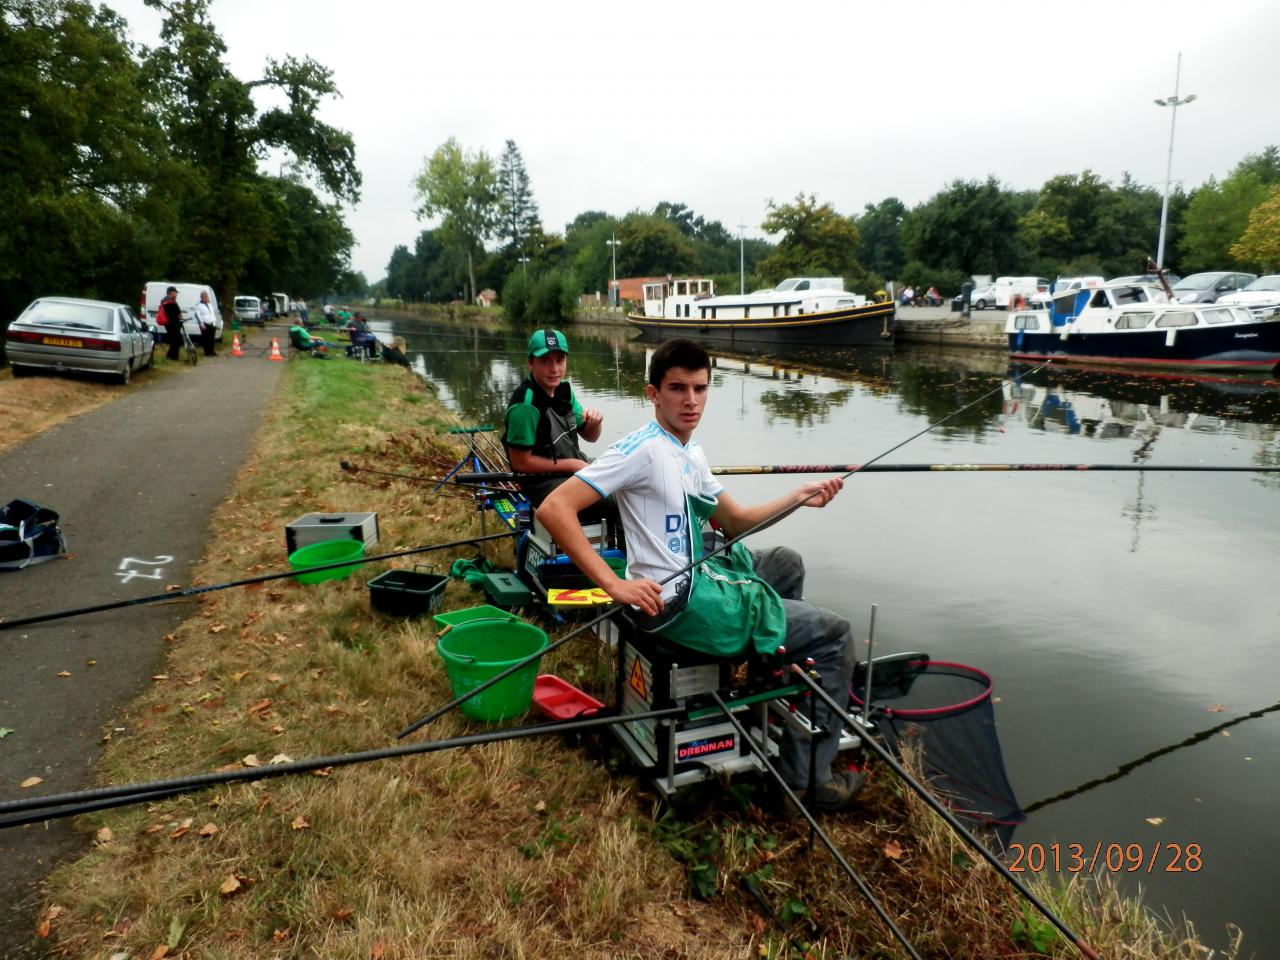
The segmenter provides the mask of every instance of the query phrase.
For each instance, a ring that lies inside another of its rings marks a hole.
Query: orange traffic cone
[[[271,352],[269,359],[272,361],[284,361],[285,358],[281,355],[278,340],[279,339],[272,337]]]
[[[238,334],[233,334],[233,344],[230,356],[235,357],[240,357],[244,356],[238,336]]]

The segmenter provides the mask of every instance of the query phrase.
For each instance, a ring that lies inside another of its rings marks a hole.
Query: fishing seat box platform
[[[376,512],[349,512],[345,513],[308,513],[298,518],[286,526],[286,540],[287,552],[291,554],[299,548],[323,541],[337,539],[347,539],[363,542],[366,552],[379,540],[379,532]]]
[[[747,705],[735,715],[758,743],[764,730],[769,755],[777,756],[777,744],[784,722],[807,735],[815,731],[799,712],[791,710],[785,699],[797,689],[771,674],[777,666],[748,651],[733,657],[720,657],[685,648],[638,629],[626,614],[617,616],[616,705],[623,716],[674,706],[689,707],[689,714],[669,720],[646,719],[614,724],[610,729],[632,761],[648,773],[660,794],[670,797],[683,786],[722,772],[726,774],[763,769],[749,745],[740,741],[733,726],[715,706],[709,694],[716,691],[732,707],[734,700]],[[839,749],[855,748],[859,741],[847,732]]]

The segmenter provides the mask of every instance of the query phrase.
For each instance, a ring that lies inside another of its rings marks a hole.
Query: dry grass
[[[761,810],[749,782],[709,786],[674,809],[660,809],[635,781],[600,762],[603,738],[527,740],[341,768],[328,774],[229,787],[81,819],[91,850],[51,877],[49,900],[65,909],[53,920],[50,947],[60,956],[80,958],[558,958],[890,957],[902,955],[825,853],[807,851],[805,830]],[[207,595],[172,640],[168,676],[126,711],[128,736],[111,744],[101,769],[106,782],[121,783],[241,765],[246,757],[305,757],[386,746],[396,730],[449,697],[429,621],[389,621],[369,612],[364,582],[381,567],[346,580],[301,587],[289,580]],[[407,374],[380,365],[290,363],[283,401],[271,416],[231,498],[218,512],[201,580],[216,582],[281,567],[284,523],[311,510],[377,510],[383,530],[379,550],[450,540],[480,531],[475,511],[466,504],[431,497],[426,487],[340,472],[341,458],[394,471],[430,473],[437,458],[458,455],[439,435],[448,418]],[[992,870],[975,863],[915,799],[888,775],[875,781],[859,811],[826,821],[835,838],[927,957],[1034,957],[1010,937],[1023,908]],[[1125,944],[1113,957],[1200,956],[1143,947],[1146,914],[1107,889],[1054,892],[1094,945]],[[559,673],[603,683],[586,640],[569,644],[554,662]],[[465,731],[466,721],[450,714],[424,732],[433,739]],[[787,925],[782,934],[743,886],[748,878]],[[454,584],[445,606],[477,603],[469,588]],[[1051,955],[1073,955],[1060,941]],[[509,547],[492,550],[509,565]]]

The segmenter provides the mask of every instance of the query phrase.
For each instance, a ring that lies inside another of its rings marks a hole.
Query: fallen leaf
[[[294,830],[301,830],[310,828],[311,825],[309,820],[303,815],[298,815],[291,823],[291,828]]]
[[[21,782],[20,787],[24,789],[35,786],[43,782],[43,778],[36,776],[32,776]]]
[[[1207,712],[1214,713],[1219,713],[1224,712],[1227,708],[1222,704],[1216,704],[1210,707]]]
[[[275,683],[281,683],[283,679],[279,674],[268,674],[267,678],[268,682]]]
[[[903,849],[899,843],[895,840],[890,840],[883,846],[883,851],[886,856],[892,859],[897,860],[901,858],[903,854]]]
[[[373,948],[371,956],[372,960],[382,960],[385,950],[385,944],[381,941],[376,941]]]
[[[534,808],[535,812],[542,813],[546,812],[546,804],[544,800],[540,800],[536,802]]]
[[[224,896],[228,896],[240,889],[242,885],[239,879],[233,875],[228,875],[219,888],[219,893]]]
[[[354,912],[352,908],[344,907],[332,912],[331,917],[340,922],[344,922],[351,918]]]
[[[71,673],[68,671],[62,671],[55,675],[60,678],[70,677]]]
[[[169,680],[169,676],[166,674],[158,674],[152,676],[151,679],[156,682],[163,682]]]
[[[0,740],[7,736],[15,732],[13,728],[6,728],[0,727]]]
[[[96,659],[87,659],[85,662],[87,667],[93,667],[97,665]]]
[[[250,706],[246,712],[250,714],[265,712],[271,707],[273,701],[269,698],[263,698]]]
[[[311,771],[311,776],[322,777],[330,777],[334,767],[328,766]]]
[[[232,674],[232,681],[239,684],[250,672],[249,670],[244,670]]]
[[[286,754],[280,753],[273,756],[268,762],[269,765],[280,765],[294,762],[292,758]]]
[[[1146,818],[1146,822],[1154,826],[1160,826],[1164,821],[1164,817],[1149,817],[1151,818]]]
[[[209,627],[209,632],[215,634],[222,632],[226,629],[226,624],[218,622]]]
[[[218,832],[218,828],[214,823],[210,822],[202,826],[198,831],[198,835],[202,837],[208,837],[216,835]]]
[[[152,834],[162,831],[165,827],[163,824],[153,824],[145,829],[143,833]]]
[[[96,841],[100,844],[106,844],[112,842],[113,838],[113,834],[110,828],[106,826],[102,826],[96,833]]]
[[[169,835],[171,839],[176,839],[180,838],[189,832],[189,827],[184,826],[180,826]]]
[[[165,584],[165,592],[170,592],[182,589],[181,584]]]
[[[1230,731],[1226,730],[1222,730],[1224,731],[1221,731],[1222,736],[1226,737],[1230,737],[1231,735]]]
[[[261,766],[261,760],[254,754],[250,754],[241,759],[241,764],[246,767],[256,767]]]
[[[163,960],[170,954],[170,949],[168,945],[159,945],[154,949],[150,955],[150,960]]]
[[[278,943],[288,940],[291,932],[291,928],[287,927],[283,929],[275,929],[273,932],[273,940]]]

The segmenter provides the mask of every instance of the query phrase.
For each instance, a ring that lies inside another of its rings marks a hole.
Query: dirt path
[[[238,359],[223,356],[167,377],[0,453],[0,503],[19,496],[58,510],[73,558],[0,574],[0,617],[15,618],[162,592],[166,584],[189,585],[188,571],[205,549],[210,511],[225,497],[277,388],[284,365],[256,355]],[[164,660],[164,635],[194,609],[192,602],[141,606],[0,632],[0,727],[13,731],[0,739],[0,799],[73,790],[89,784],[106,723],[159,672]],[[0,957],[40,956],[32,911],[34,886],[58,858],[83,848],[87,840],[61,822],[0,832]],[[18,785],[33,775],[45,781],[28,791]]]

